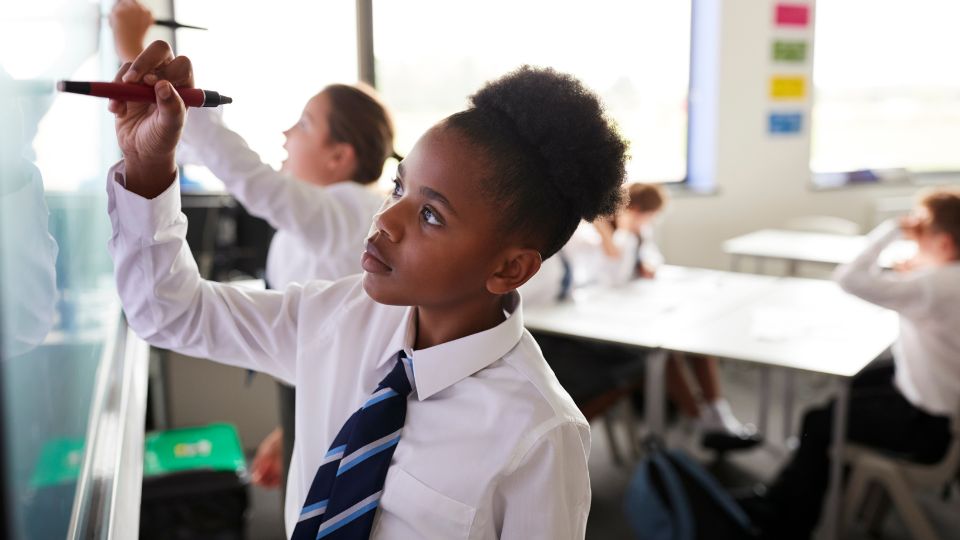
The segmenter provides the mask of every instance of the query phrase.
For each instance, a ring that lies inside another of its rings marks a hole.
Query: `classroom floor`
[[[593,498],[586,536],[587,540],[628,540],[634,538],[624,515],[623,497],[634,466],[617,466],[612,460],[601,419],[593,424],[593,442],[589,466],[593,493]],[[732,455],[723,470],[728,481],[747,484],[753,479],[768,479],[774,475],[787,451],[782,443],[775,441],[763,448]],[[248,523],[248,538],[260,540],[280,540],[284,539],[279,492],[251,487],[251,506]],[[755,421],[758,405],[755,389],[760,381],[759,371],[754,368],[728,364],[722,370],[724,388],[735,412],[743,422]],[[946,503],[935,494],[921,495],[920,500],[942,538],[960,537],[960,494],[956,494]],[[796,402],[794,426],[798,424],[802,409],[811,404],[822,403],[830,394],[829,380],[823,377],[803,375],[796,377]],[[674,424],[667,435],[671,445],[682,446],[706,462],[711,457],[697,448],[694,434],[682,424]],[[882,538],[889,540],[909,540],[909,536],[895,511],[891,511],[882,528]],[[782,405],[778,400],[772,399],[768,432],[778,438],[782,428]],[[844,538],[854,540],[866,540],[872,538],[863,531],[848,531]],[[782,377],[775,372],[772,381],[774,390],[781,388]]]

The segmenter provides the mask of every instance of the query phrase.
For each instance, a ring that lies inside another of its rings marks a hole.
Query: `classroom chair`
[[[868,530],[874,534],[878,533],[891,501],[900,514],[912,538],[919,540],[935,540],[939,538],[915,497],[915,491],[926,490],[945,494],[960,470],[960,422],[954,421],[952,425],[953,439],[944,457],[940,462],[932,464],[921,464],[903,457],[849,443],[846,453],[847,462],[851,467],[850,481],[847,487],[844,505],[844,526],[849,527],[862,518],[866,522]]]

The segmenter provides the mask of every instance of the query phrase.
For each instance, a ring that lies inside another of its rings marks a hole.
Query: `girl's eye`
[[[435,212],[429,207],[424,207],[421,211],[421,215],[426,222],[431,225],[442,225],[441,221]]]
[[[392,191],[391,196],[395,198],[399,198],[403,193],[402,185],[400,183],[398,179],[394,179],[393,182],[394,186]]]

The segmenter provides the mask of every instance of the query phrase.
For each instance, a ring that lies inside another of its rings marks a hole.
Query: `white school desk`
[[[524,307],[525,326],[533,330],[588,340],[601,341],[647,349],[658,349],[668,329],[696,324],[710,320],[755,296],[777,281],[775,277],[672,266],[664,266],[658,271],[656,279],[635,280],[619,287],[592,286],[574,289],[571,301]]]
[[[628,346],[648,352],[646,372],[645,410],[647,427],[652,433],[661,434],[664,429],[665,398],[663,384],[667,353],[662,347],[664,338],[678,330],[699,328],[767,292],[778,281],[775,277],[671,266],[664,266],[658,270],[656,279],[632,281],[620,287],[591,286],[574,290],[570,300],[544,305],[524,307],[525,326],[532,331],[589,341],[596,341]]]
[[[739,270],[740,260],[745,257],[755,258],[757,272],[761,273],[763,261],[768,259],[785,260],[788,265],[788,275],[795,275],[799,263],[807,262],[834,265],[844,264],[850,261],[863,250],[866,244],[866,237],[861,235],[849,236],[825,233],[818,233],[773,229],[763,229],[727,240],[722,245],[723,251],[732,256],[730,269]],[[916,248],[914,243],[906,240],[898,240],[885,250],[879,259],[882,266],[889,267],[896,261],[907,259],[915,253]]]
[[[838,394],[834,422],[834,444],[825,532],[828,538],[836,537],[842,460],[835,458],[843,453],[849,380],[894,343],[898,330],[895,314],[853,298],[828,281],[762,276],[670,267],[664,267],[656,279],[636,281],[621,288],[593,287],[574,292],[573,300],[552,305],[525,307],[524,320],[530,330],[589,340],[605,341],[649,350],[646,383],[646,423],[651,433],[662,434],[664,429],[665,389],[663,382],[668,351],[710,355],[762,365],[822,373],[835,376]],[[761,408],[768,401],[769,385],[761,385]]]
[[[895,313],[865,302],[845,293],[832,281],[791,278],[781,278],[767,293],[704,325],[696,331],[674,331],[663,340],[663,349],[715,356],[769,366],[815,372],[834,376],[837,404],[834,409],[832,460],[823,529],[827,538],[836,538],[839,531],[839,508],[850,380],[889,348],[898,335],[898,321]],[[764,395],[760,406],[769,399],[769,385],[764,381],[761,385]]]

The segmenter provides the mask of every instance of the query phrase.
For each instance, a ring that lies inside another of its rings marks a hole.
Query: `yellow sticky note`
[[[777,100],[801,99],[805,97],[806,91],[806,79],[802,76],[773,76],[770,81],[770,98]]]

